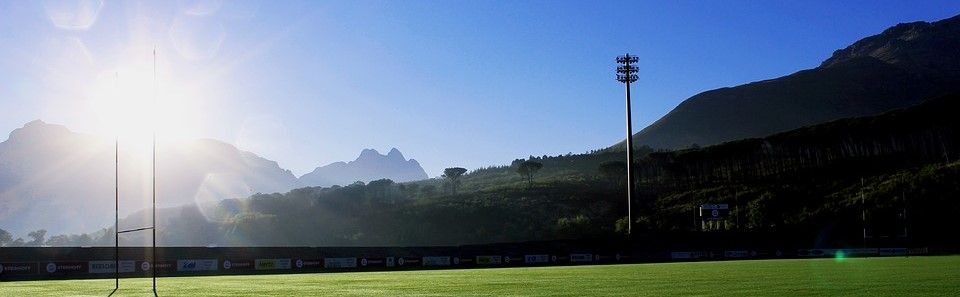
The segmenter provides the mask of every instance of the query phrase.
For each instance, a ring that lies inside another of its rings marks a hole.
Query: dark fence
[[[121,277],[148,277],[156,267],[158,276],[177,276],[274,273],[299,273],[453,268],[509,267],[530,266],[631,263],[678,261],[853,256],[894,256],[955,253],[956,249],[919,247],[849,248],[838,249],[816,248],[803,248],[787,245],[764,244],[727,235],[711,243],[710,238],[717,235],[701,234],[684,240],[677,237],[668,245],[649,237],[632,240],[586,240],[427,247],[161,247],[157,249],[155,267],[151,265],[152,249],[140,247],[123,247],[119,249],[119,268],[114,261],[114,249],[110,247],[34,247],[0,248],[0,281],[13,280],[94,278],[113,278],[116,270]]]

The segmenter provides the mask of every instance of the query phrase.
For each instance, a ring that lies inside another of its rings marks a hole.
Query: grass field
[[[906,295],[929,296],[960,296],[960,256],[937,257],[853,258],[840,261],[833,259],[769,260],[558,267],[338,273],[160,278],[158,283],[160,296],[474,296],[645,296],[686,295],[758,296],[902,296]],[[112,280],[84,280],[0,282],[0,296],[107,296],[113,288]],[[145,296],[149,294],[150,279],[128,279],[120,281],[122,289],[113,296]]]

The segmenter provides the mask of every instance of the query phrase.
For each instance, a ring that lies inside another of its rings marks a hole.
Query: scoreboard
[[[710,221],[725,220],[729,212],[729,204],[704,204],[700,206],[700,216],[703,220]]]

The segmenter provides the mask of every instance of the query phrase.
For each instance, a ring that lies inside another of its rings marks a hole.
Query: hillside
[[[863,226],[876,238],[886,238],[883,244],[943,244],[957,239],[943,236],[952,215],[960,211],[960,162],[960,119],[953,114],[960,109],[960,93],[930,100],[920,105],[875,116],[839,120],[766,137],[673,152],[651,152],[638,162],[642,176],[634,211],[637,232],[693,232],[703,226],[692,224],[691,214],[702,203],[730,203],[732,211],[723,228],[764,236],[787,234],[801,246],[860,246]],[[386,180],[343,186],[301,188],[282,194],[266,194],[196,206],[186,206],[162,211],[161,243],[168,245],[268,246],[273,245],[332,246],[409,245],[443,245],[614,236],[623,232],[625,210],[623,189],[597,169],[604,162],[617,160],[618,153],[603,152],[588,154],[529,158],[545,164],[530,186],[509,166],[477,170],[462,177],[460,191],[452,193],[449,180],[434,179],[410,183],[396,183]],[[104,236],[99,244],[109,244],[112,237]],[[899,237],[907,229],[911,237]]]
[[[662,118],[635,134],[635,143],[661,149],[677,149],[689,147],[694,144],[703,146],[741,139],[759,137],[842,118],[872,115],[917,104],[927,98],[960,90],[960,42],[960,16],[934,22],[917,22],[896,25],[877,35],[868,37],[834,53],[817,68],[800,71],[783,77],[703,92],[685,100]],[[622,150],[623,142],[613,146]]]

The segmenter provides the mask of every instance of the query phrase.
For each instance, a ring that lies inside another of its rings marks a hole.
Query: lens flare
[[[103,1],[99,0],[48,0],[43,2],[45,12],[53,25],[61,29],[70,30],[87,30],[96,22],[103,5]]]
[[[845,252],[842,250],[837,250],[834,256],[835,261],[838,262],[843,262],[846,258]]]

